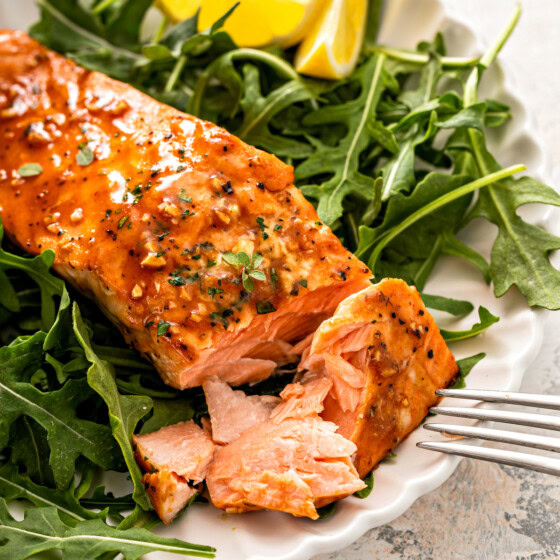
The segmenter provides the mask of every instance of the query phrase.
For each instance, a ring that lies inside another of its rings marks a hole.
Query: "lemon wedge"
[[[237,45],[245,47],[261,47],[266,45],[277,44],[286,47],[297,43],[305,37],[324,4],[324,0],[243,0],[226,22],[223,29],[228,32]],[[158,0],[157,4],[169,19],[175,23],[193,16],[200,7],[198,24],[199,32],[209,27],[237,2],[234,0]]]
[[[336,79],[343,78],[350,75],[356,64],[360,52],[365,30],[367,15],[367,0],[324,0],[320,15],[304,39],[297,52],[295,62],[296,70],[301,73],[321,78]]]

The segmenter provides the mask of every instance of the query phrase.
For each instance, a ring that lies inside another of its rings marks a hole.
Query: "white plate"
[[[350,498],[339,503],[336,515],[327,520],[315,522],[297,519],[281,513],[263,512],[240,515],[226,515],[211,506],[196,506],[189,510],[171,527],[157,530],[160,534],[217,547],[219,560],[305,560],[319,553],[331,552],[350,544],[369,529],[390,522],[407,510],[416,499],[441,485],[452,473],[460,461],[456,458],[418,449],[414,445],[421,440],[439,439],[439,435],[417,429],[397,450],[397,458],[382,464],[375,473],[375,489],[366,500]],[[494,298],[491,288],[484,285],[478,272],[463,260],[448,257],[438,265],[425,291],[431,293],[469,299],[479,305],[483,305],[501,318],[500,322],[481,337],[454,345],[452,349],[459,358],[483,351],[488,355],[468,376],[468,385],[477,388],[517,390],[524,373],[541,346],[542,332],[538,313],[531,311],[522,297],[515,290],[498,300]],[[446,17],[444,8],[438,0],[391,0],[384,15],[380,43],[412,48],[419,40],[433,38],[436,31],[443,29],[450,54],[466,56],[483,50],[470,30],[463,25]],[[506,79],[500,65],[496,64],[488,71],[483,83],[483,93],[511,104],[514,119],[492,136],[490,142],[491,148],[504,166],[520,162],[526,163],[531,175],[542,179],[546,174],[544,152],[529,132],[530,124],[520,101],[511,92],[515,90]],[[0,27],[24,27],[36,17],[31,0],[20,0],[16,6],[3,0],[0,4]],[[471,246],[488,256],[496,228],[483,221],[479,221],[463,235]],[[529,210],[534,221],[553,227],[547,209],[535,206]],[[474,313],[457,326],[470,326],[476,317]],[[177,558],[166,554],[150,554],[151,559]]]

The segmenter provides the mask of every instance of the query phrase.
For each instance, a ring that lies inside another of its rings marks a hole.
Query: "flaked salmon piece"
[[[142,479],[151,502],[157,514],[166,525],[170,524],[173,520],[188,503],[197,492],[197,490],[191,487],[186,480],[179,476],[174,472],[164,471],[144,474]]]
[[[436,390],[448,386],[458,374],[458,367],[433,318],[426,309],[416,289],[397,279],[386,279],[352,296],[341,303],[333,317],[325,321],[315,333],[309,355],[300,367],[308,370],[302,381],[323,376],[332,381],[333,387],[325,399],[322,417],[338,426],[340,434],[357,445],[357,451],[354,460],[358,473],[363,477],[421,422],[428,412],[428,408],[437,402]]]
[[[136,462],[146,471],[142,479],[151,502],[157,514],[165,524],[169,524],[199,490],[192,487],[203,481],[213,457],[215,447],[208,432],[200,427],[191,420],[165,427],[151,433],[133,436]]]
[[[87,70],[38,44],[22,32],[0,30],[0,214],[8,237],[33,255],[50,248],[55,251],[54,269],[97,303],[119,328],[128,342],[153,362],[164,380],[177,388],[195,387],[212,374],[234,385],[262,380],[270,375],[276,364],[295,360],[293,347],[332,315],[340,301],[367,286],[371,274],[367,267],[345,249],[329,228],[320,222],[313,207],[293,185],[293,169],[273,156],[252,147],[222,129],[160,103],[128,85]],[[242,267],[228,264],[225,252],[263,255],[258,268],[267,280],[257,281],[251,294],[242,286]],[[42,172],[34,176],[20,177],[18,170],[27,163],[39,163]]]
[[[332,381],[326,377],[322,377],[311,380],[307,384],[294,383],[287,385],[280,395],[283,401],[273,411],[271,415],[271,420],[276,424],[288,419],[303,419],[317,416],[324,409],[323,402],[332,387]]]
[[[258,395],[248,396],[241,390],[234,390],[227,384],[216,377],[206,379],[203,383],[203,387],[210,416],[212,430],[212,437],[215,443],[226,444],[233,442],[244,432],[255,425],[259,424],[268,420],[272,411],[280,402],[280,398],[266,395],[262,396]]]
[[[337,433],[337,426],[318,417],[304,420],[287,420],[277,423],[270,420],[250,428],[232,443],[218,449],[209,470],[206,480],[211,499],[214,505],[229,512],[236,513],[260,509],[276,510],[316,519],[318,515],[316,508],[349,495],[365,486],[358,476],[350,458],[356,450],[356,446]]]
[[[135,453],[138,464],[149,473],[160,471],[166,471],[173,472],[187,480],[197,483],[204,480],[209,465],[213,457],[215,447],[209,435],[192,420],[187,422],[182,422],[162,428],[152,433],[132,436],[135,447]]]

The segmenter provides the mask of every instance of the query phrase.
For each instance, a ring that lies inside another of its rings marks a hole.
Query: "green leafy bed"
[[[481,282],[492,283],[497,298],[516,286],[531,306],[560,309],[560,273],[549,264],[549,252],[560,248],[560,239],[519,217],[517,208],[528,203],[560,205],[560,196],[552,189],[529,177],[513,178],[523,165],[503,169],[488,151],[485,136],[487,129],[502,126],[510,117],[509,108],[498,100],[477,98],[478,82],[512,31],[519,15],[517,10],[493,48],[479,59],[447,57],[442,35],[410,52],[374,44],[380,1],[371,1],[367,35],[358,69],[347,79],[331,83],[300,77],[292,67],[293,50],[238,48],[220,28],[227,14],[209,30],[197,34],[196,17],[167,30],[165,21],[148,39],[144,39],[146,14],[151,10],[152,0],[38,0],[42,17],[29,31],[36,39],[87,67],[127,82],[166,103],[224,126],[247,142],[269,151],[295,166],[296,183],[317,207],[320,217],[377,275],[401,277],[422,291],[435,265],[443,254],[463,258],[479,271]],[[131,560],[153,549],[212,558],[214,549],[159,537],[148,531],[157,524],[133,457],[130,435],[206,414],[205,402],[200,389],[181,393],[164,385],[151,366],[121,344],[119,335],[93,304],[68,291],[64,282],[48,271],[55,257],[51,250],[33,258],[12,248],[12,252],[0,249],[0,549],[0,558],[23,559],[45,550],[60,549],[67,558],[113,558],[118,551]],[[498,226],[489,261],[460,240],[460,231],[478,217]],[[117,498],[93,483],[101,471],[128,472],[131,494]],[[460,318],[474,311],[472,303],[423,293],[427,306]],[[480,306],[478,322],[469,330],[441,331],[449,342],[477,336],[499,319]],[[276,394],[290,377],[280,376],[247,390]],[[15,521],[6,506],[16,499],[32,504],[23,521]],[[255,266],[232,254],[238,266],[245,266],[247,281],[261,280]],[[464,385],[464,377],[483,355],[462,359],[459,386]],[[374,486],[371,474],[359,497],[366,497]]]

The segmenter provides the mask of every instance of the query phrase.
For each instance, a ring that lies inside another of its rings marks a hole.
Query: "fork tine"
[[[474,427],[458,425],[446,425],[430,423],[423,426],[426,430],[466,437],[478,438],[493,441],[524,446],[539,449],[557,452],[560,452],[560,439],[555,437],[543,436],[479,427]]]
[[[437,395],[442,396],[484,401],[487,402],[504,403],[560,410],[560,396],[544,395],[521,393],[486,390],[451,389],[443,389],[435,391]]]
[[[523,453],[490,448],[485,448],[474,445],[464,445],[459,443],[437,442],[420,442],[416,445],[421,448],[459,456],[499,463],[506,465],[524,468],[557,476],[560,476],[560,460],[547,457]]]
[[[560,431],[560,417],[555,417],[531,413],[515,412],[496,410],[489,410],[477,408],[435,407],[431,407],[430,412],[443,415],[450,416],[467,418],[486,421],[494,421],[541,428],[556,430]]]

